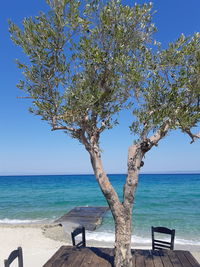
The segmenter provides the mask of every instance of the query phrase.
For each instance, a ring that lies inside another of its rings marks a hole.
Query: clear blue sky
[[[0,68],[1,80],[0,89],[1,93],[0,102],[0,175],[23,174],[49,174],[92,173],[89,158],[82,145],[61,132],[51,132],[47,123],[34,116],[28,112],[28,101],[16,98],[22,94],[16,87],[17,82],[22,77],[20,72],[16,66],[14,60],[23,57],[22,51],[11,42],[9,37],[7,19],[12,19],[15,23],[19,24],[24,17],[37,15],[39,10],[46,10],[46,5],[44,0],[20,0],[16,1],[2,1],[0,12],[0,57],[1,61]],[[142,170],[142,172],[200,171],[200,140],[190,146],[190,141],[188,137],[177,131],[172,133],[160,143],[158,147],[149,152],[145,159],[145,165]],[[158,11],[154,16],[154,21],[158,29],[156,37],[165,47],[169,41],[173,41],[182,33],[190,35],[196,32],[200,31],[200,19],[199,15],[200,5],[200,0],[154,0],[154,9]],[[107,173],[126,173],[127,153],[128,146],[133,142],[134,138],[129,132],[128,124],[131,120],[131,116],[124,112],[121,116],[121,125],[112,130],[107,132],[102,136],[101,145],[103,152],[103,160]],[[132,3],[135,1],[124,1],[127,3]],[[146,1],[136,1],[142,3]]]

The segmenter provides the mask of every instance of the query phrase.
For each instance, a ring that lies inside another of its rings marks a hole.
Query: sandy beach
[[[1,247],[1,251],[0,266],[3,266],[3,260],[8,257],[9,253],[13,250],[20,246],[22,247],[23,251],[24,266],[31,267],[39,267],[43,265],[56,251],[60,246],[68,243],[57,240],[58,241],[45,237],[43,227],[38,225],[37,226],[29,225],[30,226],[24,225],[16,225],[8,226],[4,225],[0,227],[0,243],[4,245]]]
[[[10,251],[14,250],[19,246],[21,246],[23,250],[24,264],[25,267],[42,267],[45,262],[57,251],[60,246],[65,245],[71,245],[70,236],[65,233],[63,228],[57,224],[24,224],[20,224],[12,225],[4,224],[0,226],[0,237],[1,249],[0,266],[3,266],[3,260],[9,255]],[[194,257],[200,262],[200,247],[185,247],[181,248],[176,246],[176,249],[190,250]],[[91,240],[90,239],[87,243],[88,246],[112,246],[112,244],[96,242]],[[138,245],[134,248],[144,248],[149,249],[152,247],[148,246],[144,247],[144,245]],[[87,232],[86,235],[87,238]]]

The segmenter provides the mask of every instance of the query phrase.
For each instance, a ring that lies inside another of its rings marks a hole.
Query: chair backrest
[[[152,233],[152,248],[153,250],[158,249],[168,249],[172,250],[174,249],[174,245],[175,231],[173,228],[171,231],[171,229],[164,227],[151,227]],[[160,240],[160,239],[155,238],[155,233],[158,233],[170,235],[170,242]]]
[[[72,242],[73,246],[80,247],[86,247],[85,231],[85,227],[78,227],[80,228],[76,228],[71,234]],[[80,234],[82,234],[82,240],[80,242],[76,244],[75,239],[76,236]]]
[[[18,265],[19,267],[23,267],[23,258],[22,249],[23,248],[19,247],[17,249],[11,252],[8,258],[4,260],[4,263],[5,267],[9,267],[12,262],[17,258],[18,258]]]

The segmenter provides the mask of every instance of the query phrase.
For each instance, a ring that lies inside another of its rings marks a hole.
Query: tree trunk
[[[106,199],[112,213],[114,219],[115,225],[115,252],[114,267],[132,267],[131,243],[132,227],[132,212],[135,190],[137,185],[139,168],[141,163],[142,155],[139,150],[137,146],[132,146],[129,150],[128,169],[128,173],[126,181],[124,188],[124,196],[123,203],[119,200],[118,196],[111,184],[103,168],[99,151],[90,149],[87,149],[90,155],[92,165],[95,175],[100,187],[102,192]]]
[[[129,147],[128,156],[128,174],[124,185],[123,196],[123,202],[120,201],[116,192],[110,182],[108,177],[104,171],[101,159],[100,150],[98,145],[99,135],[88,135],[90,138],[89,142],[83,134],[81,142],[85,145],[86,150],[89,152],[92,166],[97,180],[102,192],[106,199],[112,213],[114,219],[115,225],[115,252],[114,267],[132,267],[131,243],[132,227],[132,212],[135,195],[136,188],[137,188],[139,172],[141,167],[144,164],[142,160],[146,152],[150,150],[153,146],[157,145],[158,141],[163,138],[166,134],[169,128],[168,124],[166,124],[152,136],[149,138],[147,138],[144,130],[143,138],[136,143]]]
[[[115,242],[114,261],[114,266],[119,267],[132,267],[133,265],[132,260],[131,249],[131,245],[132,225],[132,211],[130,210],[131,211],[127,213],[121,218],[115,222]]]
[[[144,155],[139,145],[133,145],[129,148],[128,157],[128,173],[124,187],[123,204],[123,213],[120,219],[116,220],[115,239],[115,266],[120,267],[131,267],[133,266],[131,250],[132,223],[132,212],[135,194],[138,182],[138,177],[142,159],[143,155]]]

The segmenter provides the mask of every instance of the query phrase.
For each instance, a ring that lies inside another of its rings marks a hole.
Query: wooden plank
[[[109,208],[107,207],[76,207],[74,208],[66,214],[64,215],[59,219],[56,220],[56,222],[57,222],[62,218],[70,216],[71,217],[79,215],[77,216],[81,217],[85,217],[85,215],[86,213],[88,217],[98,217],[102,216],[105,212],[109,210]]]
[[[60,258],[63,253],[64,250],[65,252],[65,246],[61,246],[63,247],[59,247],[61,248],[57,251],[56,252],[43,266],[44,267],[48,267],[52,266],[53,267],[54,265],[54,261],[55,263],[57,259],[61,259]]]
[[[49,265],[49,267],[67,267],[68,265],[68,261],[69,263],[70,259],[74,259],[78,256],[77,249],[74,247],[63,247],[62,252],[58,258],[54,261],[54,265]]]
[[[113,266],[113,249],[107,248],[96,248],[92,247],[91,249],[93,252],[95,256],[92,261],[91,266],[98,267],[109,267]]]
[[[92,262],[90,266],[95,267],[107,267],[107,266],[111,267],[111,264],[105,259],[100,257],[99,258],[96,254],[95,257],[94,257]]]
[[[63,267],[69,267],[67,266],[74,267],[78,267],[85,263],[85,266],[89,266],[88,259],[92,257],[93,255],[90,250],[89,248],[79,248],[77,253],[76,253],[75,257],[70,257],[67,262],[66,265],[61,266]]]
[[[144,257],[142,251],[143,250],[136,250],[135,253],[135,263],[136,267],[146,267],[145,264]]]
[[[187,267],[191,267],[192,266],[187,258],[184,254],[184,251],[178,250],[180,251],[177,250],[175,251],[174,251],[176,255],[180,261],[182,265],[182,266]]]
[[[79,266],[85,261],[86,255],[86,254],[79,252],[78,251],[75,257],[70,257],[67,262],[66,260],[63,264],[62,262],[62,265],[57,265],[60,267],[75,267]]]
[[[184,254],[185,256],[191,264],[192,266],[193,267],[200,267],[200,265],[197,261],[189,251],[184,251]]]
[[[95,255],[94,254],[90,254],[89,256],[88,254],[86,258],[85,256],[85,258],[81,265],[79,266],[81,267],[85,267],[92,266],[93,257],[94,259]]]
[[[84,262],[82,263],[80,267],[84,267],[93,266],[93,261],[94,263],[98,262],[97,256],[96,255],[92,249],[91,248],[87,248],[90,250],[87,252],[87,257],[86,257]],[[85,249],[84,250],[85,252]]]
[[[106,248],[88,247],[78,248],[70,246],[62,246],[47,262],[43,267],[110,267],[114,266],[114,248]],[[195,259],[190,252],[186,251],[179,251],[161,250],[157,251],[147,250],[132,250],[133,263],[133,267],[200,267],[199,263]]]
[[[87,207],[76,207],[72,209],[69,213],[70,214],[76,214],[77,210],[81,216],[81,213],[83,217],[85,214],[85,210],[87,210],[87,213],[95,214],[93,213],[97,214],[97,216],[101,215],[102,212],[104,212],[109,209],[108,207],[96,206],[91,206]]]
[[[169,259],[167,252],[169,251],[167,250],[159,250],[159,253],[164,267],[173,267],[172,262],[171,264],[170,257]]]
[[[169,258],[170,258],[171,264],[172,262],[173,267],[182,267],[182,265],[179,259],[176,255],[174,251],[170,250],[169,250],[165,253],[167,253]]]
[[[153,258],[154,266],[157,267],[163,266],[163,265],[160,254],[158,250],[152,250],[151,253]]]
[[[104,257],[106,260],[106,262],[105,267],[110,267],[114,266],[114,249],[107,248],[103,248],[103,250],[102,250],[104,253]]]
[[[73,255],[74,254],[76,254],[76,249],[73,247],[66,246],[62,246],[47,262],[43,267],[58,267],[62,265],[62,263],[67,262],[69,257]]]
[[[150,250],[147,250],[143,253],[145,261],[145,265],[149,267],[154,267],[153,256],[151,254]]]
[[[109,209],[108,207],[76,207],[70,211],[66,214],[61,217],[54,222],[57,223],[64,223],[66,224],[67,222],[77,224],[81,226],[84,226],[86,230],[94,231],[101,223],[102,222],[102,218],[104,215]]]

